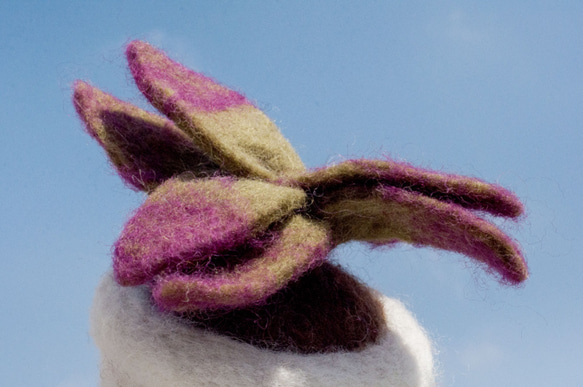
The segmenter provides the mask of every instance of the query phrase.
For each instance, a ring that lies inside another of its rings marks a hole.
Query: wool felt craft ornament
[[[93,315],[93,334],[103,353],[103,384],[136,385],[367,385],[432,385],[434,378],[430,340],[402,304],[376,293],[329,259],[332,249],[353,240],[379,245],[401,242],[453,251],[466,255],[504,284],[517,285],[528,277],[527,265],[516,243],[480,214],[517,218],[524,212],[521,202],[508,190],[476,179],[430,171],[389,160],[351,160],[329,167],[309,171],[275,125],[244,96],[186,68],[145,42],[133,41],[126,50],[130,71],[140,91],[163,116],[139,109],[79,80],[75,84],[73,102],[89,134],[103,147],[125,184],[149,194],[143,205],[130,217],[113,249],[113,274],[105,277],[97,293]]]

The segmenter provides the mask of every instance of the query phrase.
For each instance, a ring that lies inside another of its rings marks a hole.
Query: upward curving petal
[[[283,137],[274,123],[242,95],[223,86],[203,75],[196,73],[173,61],[160,51],[145,42],[135,41],[129,44],[126,52],[131,72],[139,89],[155,107],[170,118],[182,129],[190,135],[193,140],[213,161],[232,173],[241,176],[251,176],[263,178],[272,178],[280,174],[291,175],[304,171],[304,166],[288,141]]]
[[[381,187],[371,192],[363,189],[349,188],[344,189],[335,202],[330,202],[321,209],[319,215],[331,224],[336,244],[354,240],[366,241],[376,243],[388,243],[398,240],[417,245],[428,246],[460,253],[470,257],[483,264],[488,271],[498,276],[501,282],[513,284],[517,284],[529,277],[526,263],[518,246],[496,226],[458,205],[444,202],[416,193],[393,187]]]
[[[188,171],[199,176],[213,174],[219,168],[195,146],[187,135],[166,118],[144,111],[131,104],[122,101],[82,81],[76,81],[74,88],[73,102],[78,113],[84,122],[88,133],[103,147],[112,163],[126,183],[139,190],[151,191],[163,181],[175,175]]]

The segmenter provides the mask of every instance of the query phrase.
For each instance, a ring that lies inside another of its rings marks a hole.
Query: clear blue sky
[[[110,267],[110,247],[132,210],[142,202],[143,196],[125,188],[109,166],[101,149],[84,133],[69,100],[74,79],[83,79],[117,96],[145,106],[125,68],[123,45],[134,38],[148,40],[191,68],[210,75],[254,99],[274,119],[310,168],[352,157],[388,156],[432,169],[474,176],[512,188],[524,201],[528,215],[520,223],[504,222],[500,225],[521,243],[531,268],[531,277],[521,289],[502,288],[458,255],[405,246],[373,251],[355,244],[337,251],[336,258],[381,292],[404,301],[431,334],[437,347],[442,386],[583,386],[583,262],[581,258],[583,214],[583,2],[503,1],[374,2],[348,1],[241,2],[231,1],[158,1],[42,2],[0,1],[0,311],[0,386],[95,386],[98,382],[98,354],[88,333],[91,298],[101,275]]]

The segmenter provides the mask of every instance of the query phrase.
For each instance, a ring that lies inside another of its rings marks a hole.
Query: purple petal
[[[156,302],[162,309],[180,312],[193,311],[201,309],[232,309],[260,303],[268,297],[305,272],[323,261],[332,247],[326,226],[296,214],[281,232],[280,236],[258,257],[242,264],[232,271],[227,271],[214,275],[196,275],[174,274],[159,277],[153,289],[153,296]]]
[[[79,80],[75,85],[73,101],[79,115],[84,122],[88,133],[104,148],[119,174],[128,185],[139,190],[151,191],[163,181],[175,175],[188,171],[198,176],[211,175],[219,169],[194,146],[188,136],[175,126],[173,122],[163,117],[145,111],[101,91]]]
[[[488,212],[496,216],[515,217],[521,216],[524,210],[521,202],[512,192],[500,186],[484,182],[478,179],[455,175],[436,172],[389,160],[350,160],[330,167],[319,169],[298,178],[296,183],[308,192],[312,192],[317,201],[320,196],[324,201],[333,197],[342,189],[349,186],[374,188],[380,186],[391,186],[401,188],[408,191],[417,192],[429,197],[446,202],[458,204],[466,208]]]
[[[171,60],[162,52],[143,42],[136,41],[128,44],[127,55],[130,69],[140,90],[156,108],[173,120],[213,161],[232,174],[246,177],[273,178],[279,174],[294,175],[304,171],[304,166],[299,157],[271,120],[249,102],[244,96],[221,85],[209,78],[194,72]]]
[[[118,282],[123,285],[135,285],[147,282],[162,271],[172,271],[177,269],[178,265],[207,260],[214,255],[233,249],[267,229],[273,223],[288,216],[295,210],[303,206],[306,195],[300,190],[272,185],[268,183],[254,180],[238,180],[224,177],[186,181],[175,179],[168,180],[155,190],[127,223],[114,249],[114,268]]]
[[[250,105],[249,101],[242,95],[238,93],[220,85],[210,78],[195,72],[171,60],[163,53],[147,43],[139,41],[133,41],[127,47],[126,53],[132,74],[139,88],[158,109],[171,116],[169,108],[180,101],[187,103],[190,108],[200,111],[207,112],[221,111],[233,106]]]
[[[396,239],[416,245],[429,246],[456,252],[466,255],[485,265],[487,271],[497,275],[502,283],[517,284],[528,278],[528,270],[525,261],[517,244],[494,225],[458,205],[447,203],[399,188],[391,187],[381,187],[366,196],[361,192],[351,192],[350,188],[344,191],[344,198],[326,205],[320,215],[331,223],[336,242],[340,243],[355,240],[367,241],[375,243],[392,242]]]

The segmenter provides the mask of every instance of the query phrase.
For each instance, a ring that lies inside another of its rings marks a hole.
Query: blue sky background
[[[191,68],[206,73],[250,97],[275,120],[307,165],[314,168],[350,157],[391,157],[428,168],[478,177],[513,189],[527,206],[527,216],[518,223],[507,221],[498,223],[521,243],[530,265],[531,277],[521,289],[502,288],[459,255],[407,246],[371,251],[361,245],[349,245],[336,251],[336,258],[374,287],[405,302],[435,340],[442,386],[583,386],[583,272],[582,247],[583,185],[583,2],[573,1],[443,1],[429,2],[316,1],[273,2],[199,1],[159,1],[40,2],[0,1],[0,145],[0,386],[97,386],[99,356],[88,333],[90,304],[99,278],[110,266],[110,249],[128,216],[145,198],[125,188],[106,161],[103,151],[85,134],[70,102],[72,82],[81,78],[121,98],[146,106],[126,70],[122,47],[133,38],[147,40]]]

